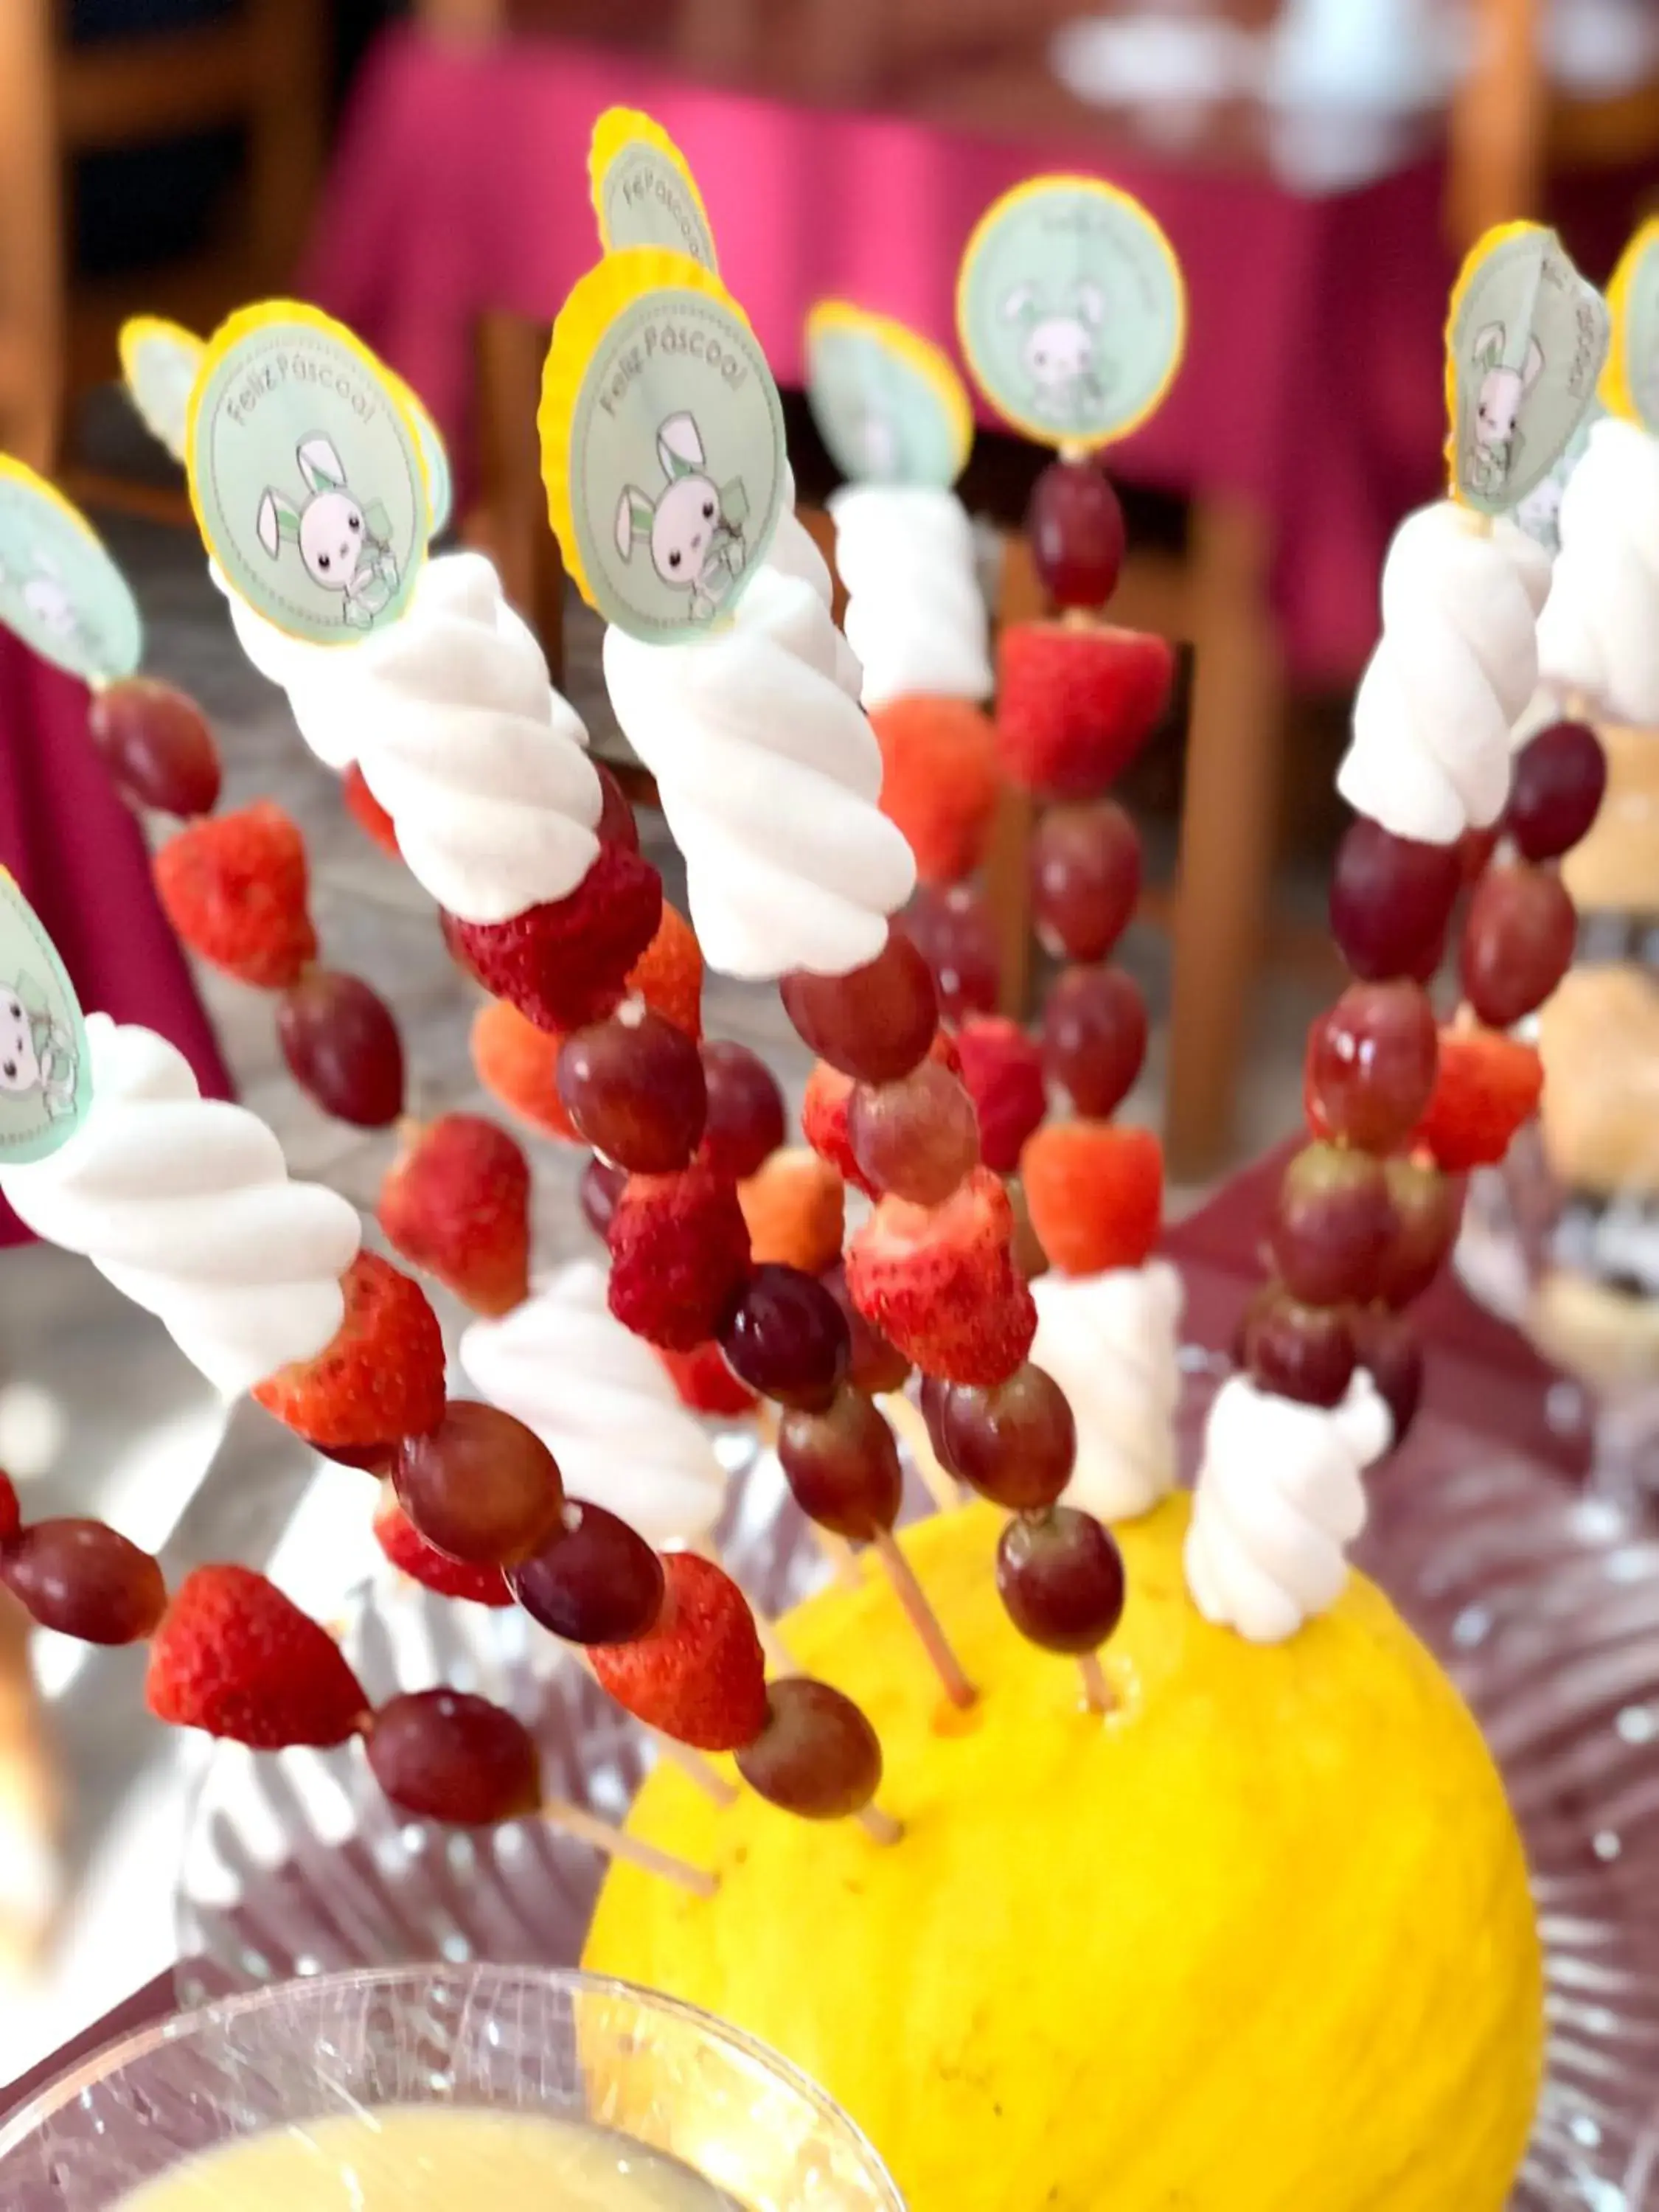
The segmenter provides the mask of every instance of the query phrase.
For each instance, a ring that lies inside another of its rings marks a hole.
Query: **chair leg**
[[[53,76],[55,9],[52,0],[8,0],[0,9],[0,447],[46,473],[55,469],[61,428],[64,380],[64,278],[60,216],[61,190]]]
[[[1231,499],[1214,499],[1194,508],[1190,605],[1195,659],[1174,926],[1174,975],[1166,1108],[1166,1146],[1172,1178],[1190,1181],[1212,1173],[1222,1162],[1232,1133],[1237,1080],[1260,962],[1273,866],[1283,719],[1282,672],[1267,593],[1271,546],[1267,524],[1251,507]]]
[[[485,541],[500,572],[505,596],[525,614],[544,647],[553,683],[562,684],[564,574],[559,547],[549,525],[540,469],[537,422],[545,329],[525,318],[502,313],[483,317],[476,337],[475,406],[480,485],[480,512],[470,520],[470,533]]]
[[[332,13],[318,0],[258,0],[251,11],[250,34],[258,42],[259,91],[250,118],[249,179],[251,246],[255,281],[273,287],[288,283],[302,249],[326,162],[328,26]]]

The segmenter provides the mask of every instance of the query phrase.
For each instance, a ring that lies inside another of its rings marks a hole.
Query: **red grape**
[[[847,1285],[844,1263],[838,1261],[819,1278],[839,1306],[848,1324],[850,1346],[847,1381],[855,1389],[875,1398],[902,1389],[911,1371],[910,1363],[854,1304]]]
[[[1545,1002],[1567,970],[1576,944],[1577,915],[1573,902],[1553,871],[1522,862],[1489,867],[1471,896],[1461,946],[1460,975],[1465,997],[1479,1019],[1488,1027],[1505,1030]]]
[[[996,1555],[996,1584],[1006,1609],[1018,1632],[1043,1649],[1078,1656],[1095,1650],[1112,1635],[1122,1617],[1127,1582],[1121,1553],[1111,1534],[1093,1516],[1057,1504],[1039,1516],[1014,1517],[1002,1532]]]
[[[559,1525],[536,1551],[507,1571],[508,1583],[517,1601],[543,1626],[566,1642],[588,1646],[630,1642],[647,1633],[660,1615],[665,1586],[664,1569],[657,1553],[629,1525],[606,1510],[573,1498],[565,1502]]]
[[[780,1462],[798,1504],[809,1519],[850,1541],[863,1542],[893,1526],[901,1504],[902,1477],[895,1437],[887,1421],[863,1394],[844,1384],[827,1409],[817,1413],[787,1411],[780,1423],[777,1449]]]
[[[602,810],[595,831],[601,843],[620,845],[637,853],[640,848],[639,833],[633,810],[614,773],[599,760],[590,761],[599,783],[602,797]]]
[[[1358,1364],[1370,1375],[1395,1422],[1391,1450],[1401,1445],[1413,1424],[1420,1403],[1423,1384],[1423,1353],[1415,1327],[1409,1316],[1374,1309],[1355,1315],[1352,1322]]]
[[[716,1171],[739,1181],[750,1177],[784,1142],[786,1126],[784,1101],[780,1086],[766,1063],[750,1049],[730,1041],[705,1042],[701,1051],[707,1091],[707,1111],[702,1157]]]
[[[1045,1370],[1028,1362],[1001,1384],[991,1386],[949,1385],[941,1395],[940,1423],[955,1473],[987,1497],[1013,1511],[1028,1512],[1055,1504],[1071,1479],[1076,1452],[1076,1429],[1072,1410],[1060,1388]]]
[[[636,1174],[667,1174],[687,1166],[702,1138],[707,1104],[703,1066],[696,1042],[656,1012],[635,1003],[609,1020],[575,1030],[560,1045],[556,1068],[559,1095],[581,1137],[612,1162]]]
[[[1115,587],[1125,552],[1126,533],[1122,511],[1113,485],[1097,463],[1088,460],[1054,460],[1043,468],[1033,487],[1026,513],[1027,535],[1036,573],[1056,607],[1095,609],[1105,605]]]
[[[1505,826],[1524,858],[1534,862],[1558,858],[1579,842],[1593,824],[1605,795],[1607,771],[1607,757],[1595,730],[1580,721],[1560,721],[1539,732],[1520,752],[1515,762]]]
[[[1396,836],[1365,817],[1352,823],[1339,848],[1331,884],[1329,910],[1334,936],[1350,969],[1364,981],[1386,981],[1401,976],[1422,983],[1434,974],[1443,953],[1448,927],[1462,878],[1458,848]]]
[[[560,1523],[562,1493],[558,1468],[547,1448],[529,1428],[499,1409],[472,1401],[450,1401],[435,1430],[402,1440],[392,1474],[397,1496],[406,1515],[428,1542],[454,1558],[477,1564],[511,1565],[534,1552]]]
[[[1139,989],[1121,969],[1074,967],[1064,969],[1049,988],[1043,1011],[1043,1061],[1049,1078],[1066,1091],[1079,1116],[1104,1120],[1116,1109],[1137,1079],[1145,1060],[1148,1034],[1147,1012]]]
[[[20,1504],[15,1486],[9,1475],[0,1469],[0,1546],[7,1545],[15,1537],[21,1524]]]
[[[1315,1125],[1370,1152],[1386,1153],[1402,1143],[1420,1120],[1434,1087],[1439,1041],[1432,1006],[1420,986],[1408,980],[1352,984],[1310,1030],[1305,1082]]]
[[[1425,1292],[1436,1278],[1455,1243],[1462,1219],[1468,1180],[1402,1158],[1387,1161],[1384,1170],[1395,1226],[1374,1289],[1375,1298],[1394,1309],[1404,1308]]]
[[[58,1518],[35,1522],[21,1530],[0,1557],[0,1579],[38,1624],[90,1644],[112,1646],[130,1644],[151,1634],[167,1601],[161,1571],[155,1559],[101,1522],[80,1518]]]
[[[877,1086],[857,1083],[848,1101],[848,1134],[854,1158],[869,1182],[879,1190],[926,1206],[942,1203],[978,1163],[981,1147],[975,1104],[962,1080],[936,1061],[927,1060],[901,1080]]]
[[[295,1080],[327,1114],[358,1127],[387,1127],[404,1112],[404,1070],[402,1044],[395,1018],[381,998],[358,977],[312,967],[285,991],[278,1006],[277,1028],[282,1051]]]
[[[937,995],[924,957],[905,934],[892,928],[884,948],[873,962],[845,975],[830,978],[798,970],[783,977],[780,988],[785,1009],[798,1034],[819,1059],[860,1080],[881,1083],[894,1081],[909,1072],[926,1054],[938,1025]]]
[[[375,1712],[364,1741],[368,1763],[385,1796],[402,1808],[420,1816],[456,1825],[483,1826],[533,1814],[541,1804],[539,1760],[533,1738],[513,1715],[482,1697],[438,1688],[396,1696]]]
[[[1042,814],[1033,834],[1029,860],[1036,932],[1048,951],[1078,961],[1094,962],[1104,958],[1133,917],[1142,888],[1141,840],[1129,815],[1113,800],[1052,807]]]
[[[849,1333],[839,1304],[817,1278],[782,1263],[766,1263],[753,1268],[717,1332],[722,1352],[732,1369],[750,1389],[785,1406],[818,1411],[831,1403],[851,1358]]]
[[[1288,1290],[1301,1303],[1315,1306],[1335,1306],[1370,1301],[1394,1234],[1394,1218],[1382,1164],[1365,1153],[1324,1143],[1315,1143],[1297,1154],[1285,1168],[1268,1237],[1273,1258]]]
[[[738,1770],[759,1796],[783,1809],[807,1819],[834,1820],[854,1814],[872,1800],[883,1774],[882,1752],[875,1731],[859,1707],[830,1686],[809,1678],[790,1677],[768,1685],[768,1719],[760,1735],[734,1754]]]
[[[994,924],[984,898],[968,885],[956,885],[943,892],[924,885],[895,925],[917,946],[933,978],[941,1018],[958,1024],[970,1013],[994,1012],[1000,994],[1000,963]]]
[[[1297,1302],[1281,1285],[1272,1285],[1250,1306],[1243,1326],[1240,1361],[1260,1388],[1281,1397],[1322,1407],[1337,1406],[1346,1394],[1357,1359],[1347,1313],[1342,1309],[1307,1306]]]
[[[152,678],[134,676],[110,684],[94,695],[89,717],[90,732],[121,795],[129,803],[187,818],[211,812],[219,798],[222,777],[219,751],[202,710],[188,696]]]
[[[1018,1177],[1009,1177],[1004,1182],[1015,1221],[1010,1255],[1021,1279],[1028,1283],[1048,1273],[1050,1263],[1033,1224],[1024,1187]]]
[[[1469,827],[1464,830],[1454,848],[1457,854],[1461,886],[1468,890],[1478,881],[1492,860],[1502,835],[1502,824],[1495,824],[1482,828]]]
[[[947,1473],[959,1477],[959,1471],[953,1463],[945,1423],[945,1405],[952,1386],[939,1377],[924,1374],[921,1377],[919,1402],[935,1458]]]
[[[602,1239],[605,1237],[610,1224],[628,1179],[627,1170],[594,1156],[586,1164],[579,1181],[579,1197],[582,1212],[590,1228]]]

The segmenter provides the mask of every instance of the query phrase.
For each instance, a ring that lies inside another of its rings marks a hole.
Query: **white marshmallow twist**
[[[1550,595],[1539,623],[1540,666],[1544,680],[1559,693],[1581,695],[1589,711],[1644,727],[1659,727],[1659,441],[1635,424],[1609,416],[1596,423],[1562,496],[1559,515],[1560,544]]]
[[[1072,1407],[1077,1433],[1076,1461],[1064,1502],[1109,1522],[1146,1513],[1174,1488],[1177,1473],[1174,1422],[1182,1385],[1177,1355],[1183,1291],[1177,1270],[1167,1261],[1153,1260],[1142,1267],[1073,1278],[1052,1270],[1030,1284],[1039,1317],[1030,1358],[1057,1382]]]
[[[871,484],[846,486],[830,502],[836,530],[836,564],[849,596],[844,620],[847,637],[864,667],[862,702],[868,710],[904,696],[926,695],[980,702],[988,697],[994,684],[989,655],[988,612],[980,584],[973,526],[959,498],[947,488]]]

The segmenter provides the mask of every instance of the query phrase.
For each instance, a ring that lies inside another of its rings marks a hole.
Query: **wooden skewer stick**
[[[607,1856],[635,1866],[644,1872],[674,1882],[692,1894],[707,1899],[715,1896],[719,1887],[717,1877],[670,1853],[633,1837],[622,1829],[566,1801],[550,1798],[541,1807],[541,1815],[552,1826]]]
[[[1087,1708],[1091,1712],[1098,1714],[1109,1713],[1115,1709],[1117,1699],[1097,1652],[1080,1654],[1078,1662]]]
[[[959,1709],[966,1710],[975,1702],[977,1693],[968,1680],[919,1582],[890,1531],[879,1529],[872,1540],[902,1607],[927,1654],[948,1698]]]
[[[852,1552],[845,1540],[809,1522],[808,1529],[829,1565],[834,1579],[842,1586],[852,1589],[861,1586]],[[757,1433],[765,1449],[775,1452],[779,1432],[779,1418],[776,1407],[763,1399],[757,1407],[754,1417]],[[791,1665],[787,1671],[799,1671]]]
[[[720,1569],[734,1583],[748,1605],[771,1673],[794,1676],[801,1672],[770,1614],[761,1605],[739,1579],[710,1539],[697,1539],[687,1547]]]
[[[881,1398],[878,1407],[908,1452],[938,1511],[949,1512],[963,1502],[963,1486],[941,1465],[934,1451],[924,1416],[915,1404],[902,1393],[896,1392]]]
[[[872,1802],[861,1808],[855,1817],[875,1843],[884,1847],[890,1847],[901,1840],[904,1832],[902,1824]]]

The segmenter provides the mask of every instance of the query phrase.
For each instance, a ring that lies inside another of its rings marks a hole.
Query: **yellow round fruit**
[[[878,1848],[856,1824],[809,1825],[753,1799],[719,1813],[672,1766],[656,1771],[629,1822],[637,1833],[720,1872],[712,1902],[618,1866],[605,1882],[584,1960],[592,1969],[656,1986],[732,2021],[793,2058],[862,2124],[919,2212],[1499,2212],[1527,2141],[1540,2080],[1543,2029],[1540,1955],[1522,1848],[1496,1770],[1457,1692],[1376,1588],[1356,1576],[1337,1607],[1285,1644],[1260,1650],[1204,1623],[1184,1591],[1184,1498],[1119,1532],[1131,1595],[1107,1663],[1121,1705],[1104,1721],[1082,1710],[1074,1667],[1024,1644],[1002,1615],[991,1569],[1000,1516],[978,1506],[920,1524],[906,1547],[981,1696],[966,1717],[942,1704],[893,1601],[878,1578],[812,1599],[783,1624],[798,1662],[859,1698],[881,1733],[888,1766],[880,1801],[907,1828],[896,1847]]]

